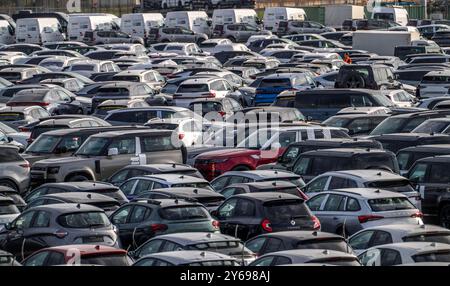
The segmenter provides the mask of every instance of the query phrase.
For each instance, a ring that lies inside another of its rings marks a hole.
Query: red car
[[[257,166],[274,162],[281,156],[289,144],[303,140],[309,139],[330,138],[350,138],[344,131],[338,128],[315,126],[311,127],[300,126],[296,127],[282,127],[266,129],[259,129],[248,137],[235,148],[231,149],[224,149],[202,153],[196,157],[194,165],[202,174],[207,180],[211,180],[220,175],[228,171],[232,171],[254,170]]]
[[[39,250],[26,258],[21,264],[25,266],[43,266],[66,265],[90,265],[113,266],[129,266],[132,264],[132,260],[128,256],[126,250],[100,245],[94,245],[83,244],[79,245],[67,245],[47,248]]]

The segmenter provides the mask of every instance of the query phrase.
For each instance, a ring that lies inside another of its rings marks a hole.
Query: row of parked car
[[[263,266],[301,264],[326,265],[398,265],[402,264],[449,265],[450,202],[446,169],[450,165],[449,106],[446,79],[449,67],[442,52],[414,54],[415,46],[408,46],[402,58],[381,56],[353,49],[346,43],[328,39],[327,33],[278,36],[267,34],[249,35],[244,46],[225,37],[201,41],[189,38],[158,42],[147,47],[137,43],[92,45],[74,41],[47,43],[41,46],[30,44],[10,44],[0,48],[0,122],[0,261],[10,265],[45,266],[66,264],[163,266],[168,265],[240,265]],[[328,47],[322,43],[337,43]]]

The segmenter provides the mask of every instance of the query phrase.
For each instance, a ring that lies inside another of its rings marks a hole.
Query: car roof
[[[368,228],[363,230],[379,230],[386,231],[399,234],[399,236],[403,237],[410,236],[414,236],[429,233],[440,233],[450,235],[450,230],[440,226],[429,224],[424,224],[420,225],[416,224],[389,224],[385,225],[381,225]]]
[[[9,203],[14,204],[14,203],[13,199],[7,196],[0,195],[0,202],[5,203]]]
[[[235,198],[246,198],[254,200],[264,202],[262,203],[267,202],[281,200],[293,200],[291,199],[299,200],[303,200],[297,196],[280,192],[253,192],[255,193],[251,193],[239,194],[232,197]]]
[[[346,239],[337,234],[327,232],[319,231],[314,231],[301,230],[297,231],[282,231],[262,234],[257,237],[275,237],[284,239],[295,240],[310,240],[328,238],[339,238],[343,240],[345,240]]]
[[[450,155],[442,155],[440,156],[436,156],[428,157],[417,160],[417,162],[422,162],[441,163],[450,163]]]
[[[433,133],[392,133],[391,134],[387,134],[377,135],[373,136],[372,138],[379,141],[380,140],[392,140],[411,141],[415,141],[423,139],[432,138],[449,138],[450,140],[450,135],[447,134]]]
[[[108,183],[102,182],[92,182],[86,181],[82,182],[67,182],[51,183],[47,183],[41,186],[59,188],[69,190],[88,190],[86,191],[93,190],[91,191],[100,190],[104,190],[105,188],[110,189],[117,189],[117,187]]]
[[[60,214],[72,213],[87,212],[93,212],[91,211],[99,212],[103,212],[103,210],[97,207],[91,205],[85,204],[65,203],[61,203],[63,204],[54,204],[37,206],[32,208],[32,210],[38,211],[42,210],[43,211],[47,211],[56,212]]]
[[[262,181],[258,182],[238,183],[227,186],[228,187],[248,186],[255,189],[259,189],[263,190],[267,189],[271,189],[292,188],[296,188],[296,185],[290,182],[286,181],[280,181],[282,180],[278,181]]]
[[[54,119],[50,119],[43,121],[42,121],[36,126],[42,126],[61,125],[66,125],[70,126],[71,124],[75,124],[79,122],[77,121],[90,120],[99,120],[96,118],[88,117],[88,116],[84,118],[68,118]]]
[[[201,232],[184,232],[180,233],[176,233],[160,235],[155,239],[163,239],[171,241],[180,244],[184,246],[188,245],[204,243],[218,242],[221,241],[240,242],[241,240],[237,238],[227,235],[219,233]]]
[[[212,77],[214,78],[208,77],[201,77],[197,78],[191,79],[188,78],[184,81],[180,84],[182,85],[193,84],[207,84],[214,80],[220,79],[222,78]]]
[[[349,158],[355,155],[376,154],[393,154],[390,151],[381,149],[361,148],[332,148],[328,149],[322,149],[314,150],[302,153],[301,156],[311,155],[312,156],[326,156],[345,157]]]
[[[117,202],[114,198],[104,195],[98,193],[76,192],[69,192],[67,193],[57,193],[44,195],[39,197],[40,198],[52,198],[59,199],[63,200],[67,202],[76,203],[87,204],[101,202]]]
[[[191,198],[210,197],[212,196],[217,197],[223,197],[221,194],[211,190],[203,188],[180,187],[179,187],[175,187],[171,188],[153,189],[140,194],[151,194],[157,192],[175,196],[179,196]]]
[[[405,196],[397,192],[389,191],[380,189],[372,188],[346,188],[344,189],[335,189],[321,192],[321,194],[329,193],[333,193],[353,195],[359,196],[366,199],[373,199],[391,197],[403,197]]]
[[[127,108],[114,110],[109,111],[109,114],[115,113],[126,112],[147,111],[157,110],[168,111],[175,111],[173,112],[181,111],[189,110],[187,109],[182,107],[172,106],[156,106],[150,107],[152,106],[148,107],[141,107],[137,108],[135,107],[131,108]]]
[[[113,131],[103,132],[96,134],[90,136],[95,137],[105,137],[109,138],[111,137],[128,136],[137,135],[135,136],[142,135],[165,135],[170,134],[173,132],[169,130],[158,130],[147,128],[149,129],[127,130],[117,130]]]
[[[126,254],[127,252],[126,250],[103,245],[84,244],[81,244],[77,245],[63,245],[46,248],[43,249],[38,252],[50,250],[51,251],[65,252],[63,253],[69,252],[72,250],[77,249],[81,255],[102,254]]]
[[[135,169],[142,170],[157,171],[162,173],[166,172],[190,170],[195,171],[197,170],[195,168],[191,166],[186,164],[172,163],[162,163],[160,164],[155,164],[135,165],[129,165],[123,168],[124,169]]]
[[[319,249],[291,249],[293,250],[288,250],[269,253],[260,257],[271,256],[273,255],[289,257],[292,261],[292,263],[306,263],[310,261],[319,260],[333,259],[340,258],[352,258],[357,259],[355,255],[339,251]]]
[[[423,254],[432,253],[439,251],[446,251],[450,252],[450,244],[431,242],[402,242],[400,243],[395,243],[376,246],[372,248],[384,248],[393,249],[411,256]]]
[[[329,175],[344,175],[357,177],[363,179],[367,181],[392,180],[405,179],[407,179],[397,174],[382,170],[368,169],[361,169],[357,170],[349,170],[333,171],[322,174],[322,176]]]
[[[160,207],[161,208],[169,207],[186,206],[202,206],[204,205],[198,203],[195,201],[180,199],[176,198],[154,199],[147,199],[143,198],[139,199],[140,198],[136,199],[132,202],[129,204],[141,204],[148,205],[148,204]]]
[[[428,145],[420,145],[408,147],[401,149],[397,152],[405,151],[424,152],[434,152],[438,153],[442,151],[447,151],[447,149],[450,153],[450,144],[432,144]]]
[[[215,252],[207,251],[185,250],[180,251],[176,251],[166,252],[157,253],[145,256],[140,259],[151,258],[161,259],[169,262],[173,264],[185,264],[190,263],[211,261],[224,260],[235,260],[235,259],[227,255]]]
[[[249,170],[247,171],[229,171],[223,174],[224,175],[238,176],[242,176],[250,178],[257,180],[261,180],[275,178],[281,177],[284,178],[299,178],[300,176],[294,173],[288,171],[276,170]]]
[[[99,133],[104,132],[121,129],[123,130],[127,128],[134,130],[139,129],[149,129],[148,127],[142,126],[137,127],[135,126],[120,126],[120,129],[116,126],[103,126],[99,127],[95,127],[89,128],[91,127],[81,128],[59,129],[45,132],[45,135],[61,136],[81,134],[88,133],[86,134],[93,133],[92,135]]]
[[[188,183],[186,182],[192,183],[199,182],[203,182],[207,183],[208,181],[202,178],[181,174],[177,174],[169,173],[167,174],[159,174],[147,175],[136,177],[139,178],[146,178],[157,179],[157,180],[169,182],[173,184],[182,183]]]

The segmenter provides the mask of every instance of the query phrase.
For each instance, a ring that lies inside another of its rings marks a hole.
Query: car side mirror
[[[117,156],[119,154],[118,149],[119,148],[109,148],[108,151],[108,156]]]
[[[13,142],[15,140],[13,138],[8,136],[7,139],[9,143]]]

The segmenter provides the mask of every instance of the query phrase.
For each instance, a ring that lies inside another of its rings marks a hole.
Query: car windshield
[[[306,205],[302,200],[285,200],[281,201],[275,201],[264,203],[264,211],[266,216],[270,221],[270,222],[275,224],[278,223],[285,223],[290,221],[295,218],[309,217],[310,214]]]
[[[445,233],[441,232],[437,232],[429,231],[431,232],[426,232],[418,234],[412,235],[407,236],[403,238],[404,243],[405,242],[434,242],[441,243],[450,244],[450,233],[446,232]]]
[[[442,251],[438,251],[430,253],[421,254],[413,256],[413,259],[416,263],[421,262],[450,262],[450,251],[446,249]]]
[[[72,71],[94,71],[95,67],[94,65],[72,65],[70,69]]]
[[[286,78],[276,78],[274,79],[263,79],[260,84],[259,87],[260,88],[266,87],[277,88],[291,88],[292,86],[290,79]]]
[[[122,75],[124,76],[114,76],[113,79],[119,81],[123,81],[136,82],[140,82],[140,77],[138,76],[134,76],[126,75],[128,76]]]
[[[162,219],[172,221],[186,220],[195,219],[210,219],[207,211],[204,207],[200,206],[180,206],[178,207],[170,207],[159,209],[159,213]]]
[[[74,213],[62,215],[58,219],[59,224],[64,227],[71,228],[98,228],[110,226],[110,222],[107,216],[102,212],[81,212],[79,213]]]
[[[443,131],[450,125],[450,121],[438,121],[432,120],[434,121],[426,121],[421,124],[411,131],[413,133],[440,133]]]
[[[317,239],[311,240],[301,241],[296,245],[296,249],[323,249],[339,251],[348,253],[350,250],[350,248],[346,242],[345,239],[341,238],[319,238]]]
[[[179,86],[176,92],[177,93],[186,93],[203,92],[209,92],[209,86],[206,84],[183,84]]]
[[[376,135],[389,134],[399,132],[403,129],[404,125],[408,120],[408,118],[388,118],[384,120],[377,126],[377,127],[373,129],[370,135]]]
[[[43,135],[39,137],[27,148],[26,152],[29,153],[52,153],[52,152],[61,138],[62,137],[56,136],[47,135]]]
[[[0,215],[17,214],[21,213],[20,212],[17,207],[13,204],[9,202],[0,202]]]
[[[23,113],[13,112],[1,112],[0,115],[0,121],[15,121],[24,120],[24,118],[25,118]]]
[[[330,118],[324,121],[323,123],[325,126],[338,127],[346,127],[351,120],[349,118],[331,117]]]
[[[234,256],[252,256],[253,252],[245,247],[241,242],[237,241],[217,241],[213,242],[206,242],[187,246],[189,250],[193,250],[210,251],[227,255]]]
[[[0,122],[0,130],[2,131],[6,134],[12,133],[16,133],[17,131],[5,124],[1,122]],[[1,117],[0,116],[0,121],[1,121]]]
[[[368,201],[369,205],[374,212],[380,212],[389,211],[400,210],[413,209],[415,208],[413,204],[405,197],[392,197],[388,198],[370,199]]]
[[[102,152],[108,143],[110,141],[106,138],[98,137],[89,137],[85,142],[78,150],[75,154],[75,155],[94,156],[98,156],[102,154]]]
[[[130,265],[130,261],[126,254],[109,254],[107,255],[94,255],[82,256],[81,259],[81,264],[97,265],[112,266],[128,266]]]

